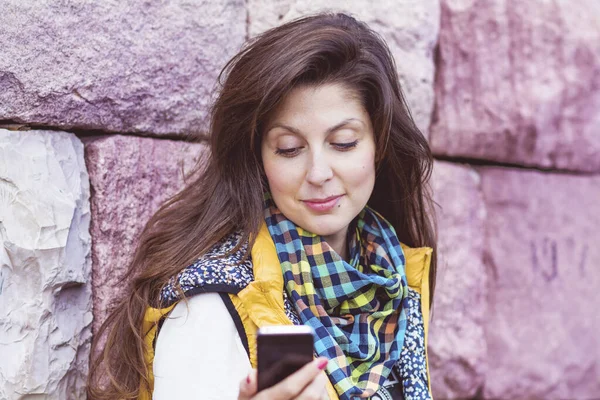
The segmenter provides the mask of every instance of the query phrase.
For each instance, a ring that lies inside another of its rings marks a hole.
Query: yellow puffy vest
[[[241,320],[247,336],[250,364],[256,369],[256,333],[259,327],[270,325],[291,325],[292,323],[287,317],[284,310],[283,291],[284,282],[277,253],[267,227],[263,224],[251,252],[254,276],[254,280],[245,288],[237,294],[228,294]],[[421,294],[421,308],[424,324],[427,373],[429,378],[429,364],[427,354],[429,311],[429,272],[432,249],[428,247],[412,248],[401,244],[406,260],[405,270],[409,287]],[[145,360],[150,382],[150,392],[141,386],[138,400],[152,400],[153,377],[154,343],[157,332],[158,322],[162,319],[174,308],[176,303],[169,307],[161,309],[149,307],[146,312],[143,323],[143,331],[145,335]],[[338,400],[337,393],[327,379],[328,384],[327,391],[331,400]],[[431,393],[431,379],[428,379],[430,391]]]

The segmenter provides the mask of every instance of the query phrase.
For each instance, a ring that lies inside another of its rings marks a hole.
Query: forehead
[[[364,120],[368,115],[361,102],[357,92],[341,84],[329,84],[317,86],[299,86],[292,89],[288,95],[283,98],[268,119],[268,125],[276,122],[306,124],[307,123],[336,123],[342,120],[352,118]]]

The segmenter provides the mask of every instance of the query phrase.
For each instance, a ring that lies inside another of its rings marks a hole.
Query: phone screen
[[[313,360],[313,338],[312,334],[271,334],[267,335],[258,335],[257,340],[258,352],[257,356],[258,368],[258,391],[263,390],[276,384],[301,368],[306,364]]]

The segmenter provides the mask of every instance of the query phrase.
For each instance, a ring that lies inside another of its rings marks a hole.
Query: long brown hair
[[[251,40],[224,68],[219,75],[219,93],[211,110],[210,137],[210,158],[189,184],[160,208],[144,228],[127,274],[131,279],[128,294],[113,310],[94,338],[94,354],[99,354],[92,363],[88,388],[89,399],[129,399],[137,397],[140,384],[148,386],[148,372],[145,366],[142,321],[147,306],[160,306],[159,293],[169,278],[183,269],[234,229],[243,231],[242,242],[250,240],[258,231],[263,220],[263,193],[266,184],[260,154],[261,131],[267,117],[291,89],[298,85],[343,84],[355,90],[371,118],[378,154],[376,183],[369,204],[394,226],[401,242],[413,247],[436,247],[432,201],[429,186],[433,160],[427,141],[414,123],[401,90],[393,58],[383,39],[361,22],[345,14],[322,13],[301,18],[272,29]],[[434,251],[430,275],[432,297],[435,282],[436,264]],[[107,337],[104,350],[99,349],[102,335]]]

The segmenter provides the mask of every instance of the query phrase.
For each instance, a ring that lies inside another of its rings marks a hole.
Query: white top
[[[239,393],[239,384],[251,370],[249,359],[230,314],[218,293],[206,293],[191,297],[186,301],[179,301],[161,327],[156,342],[153,369],[155,381],[153,395],[154,400],[202,399],[207,400],[236,400]]]

